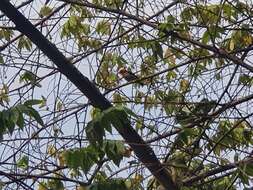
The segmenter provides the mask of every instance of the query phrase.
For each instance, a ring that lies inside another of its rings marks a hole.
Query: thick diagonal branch
[[[8,1],[10,0],[0,0],[0,9],[10,20],[14,22],[18,30],[25,35],[54,62],[57,66],[59,71],[67,77],[88,99],[93,106],[104,110],[109,108],[113,106],[99,91],[96,87],[88,78],[81,74],[77,68],[67,60],[65,56],[49,41]],[[138,134],[128,123],[129,122],[121,121],[125,125],[119,129],[118,133],[119,132],[122,136],[130,145],[139,159],[150,171],[156,178],[166,189],[171,190],[176,190],[178,189],[167,170],[164,168],[157,158],[153,151],[144,141]]]

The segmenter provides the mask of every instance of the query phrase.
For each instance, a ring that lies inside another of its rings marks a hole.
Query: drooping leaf
[[[88,146],[84,148],[78,148],[67,150],[61,153],[62,160],[64,160],[64,165],[66,165],[70,168],[78,171],[78,169],[80,169],[86,173],[90,170],[93,165],[98,162],[99,158],[102,158],[103,156],[102,154],[101,156],[100,150],[97,149],[92,146]]]
[[[109,140],[105,142],[105,150],[107,157],[111,160],[112,160],[118,167],[120,163],[123,158],[123,153],[124,155],[125,148],[124,144],[120,141],[113,140]]]
[[[111,117],[107,114],[106,116],[106,114],[102,112],[101,115],[101,119],[99,120],[100,126],[104,128],[104,129],[110,133],[112,133],[112,128],[110,120],[108,117]]]
[[[247,163],[245,169],[245,173],[249,175],[249,176],[253,176],[253,164],[251,163]]]
[[[26,71],[26,72],[21,75],[20,78],[20,82],[31,83],[33,85],[38,86],[36,87],[40,87],[42,86],[38,83],[37,82],[37,78],[38,78],[34,73]]]
[[[29,107],[29,114],[27,115],[29,115],[35,119],[40,125],[44,126],[44,123],[38,112],[38,111],[31,107]]]
[[[44,123],[38,112],[39,111],[37,111],[33,108],[30,106],[28,106],[20,104],[20,105],[17,106],[16,108],[17,108],[19,112],[26,114],[26,115],[31,117],[37,121],[40,125],[44,126]]]
[[[0,55],[0,64],[3,64],[4,63],[4,59],[2,55]]]
[[[24,156],[22,157],[17,161],[17,165],[19,168],[26,169],[28,168],[29,157],[28,156]]]
[[[0,39],[5,39],[6,41],[10,41],[12,36],[13,36],[14,33],[13,30],[9,29],[0,29]]]
[[[98,119],[97,119],[90,121],[87,125],[86,129],[85,129],[88,140],[94,145],[97,145],[98,142],[98,145],[102,145],[103,141],[103,138],[105,134],[105,129],[100,124],[101,118],[100,118]]]
[[[152,48],[154,56],[157,57],[159,56],[162,60],[163,58],[163,49],[159,42],[155,42],[152,44]]]
[[[43,101],[44,100],[34,99],[30,99],[32,100],[28,100],[24,102],[24,105],[29,106],[37,105],[42,103]]]
[[[12,118],[16,117],[15,116],[15,114],[14,116],[11,110],[3,110],[1,116],[3,117],[1,118],[3,122],[3,127],[5,127],[10,134],[12,134],[15,128],[15,124]]]
[[[19,111],[19,115],[18,118],[17,123],[16,123],[18,127],[22,130],[24,127],[24,120],[23,113]]]
[[[26,50],[30,51],[32,47],[32,43],[30,39],[25,37],[21,37],[18,42],[18,49],[21,50],[25,48]]]

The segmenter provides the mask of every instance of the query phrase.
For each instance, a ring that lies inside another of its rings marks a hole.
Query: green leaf
[[[110,179],[98,181],[90,185],[89,190],[129,190],[126,185],[124,179],[120,179],[114,178],[115,179]]]
[[[100,125],[102,127],[108,131],[108,132],[112,134],[112,130],[111,123],[109,118],[107,118],[106,114],[102,112],[101,114]]]
[[[66,163],[67,161],[67,166],[74,169],[78,169],[78,168],[82,163],[79,161],[82,160],[82,156],[80,151],[70,150],[68,151],[66,151],[65,155]]]
[[[1,54],[0,56],[0,64],[3,64],[4,62],[3,56]]]
[[[101,113],[102,113],[100,109],[96,108],[92,108],[90,113],[91,115],[92,120],[98,117],[100,117]]]
[[[0,29],[0,39],[2,39],[2,38],[6,40],[6,41],[10,41],[10,40],[14,33],[12,29]]]
[[[94,123],[95,122],[92,121],[88,122],[88,123],[85,129],[87,138],[88,140],[92,145],[96,145],[97,139],[97,137],[95,133],[94,132]],[[102,136],[101,138],[103,138]]]
[[[249,177],[243,173],[241,171],[238,176],[241,180],[243,184],[249,185]]]
[[[232,38],[229,43],[229,50],[232,51],[235,49],[235,42]]]
[[[183,9],[180,15],[182,19],[187,21],[192,19],[194,15],[193,14],[194,11],[192,7],[188,6],[184,9]]]
[[[17,165],[19,168],[26,169],[28,168],[29,157],[28,156],[24,156],[17,161]]]
[[[20,39],[19,37],[18,45],[18,49],[21,50],[25,48],[26,50],[30,51],[32,47],[32,43],[30,39],[25,37],[21,37]]]
[[[239,84],[241,84],[247,86],[252,86],[253,84],[253,77],[250,76],[246,74],[242,74],[241,76],[240,74],[239,81],[238,80]]]
[[[85,129],[87,137],[87,138],[91,144],[96,145],[97,145],[97,143],[100,145],[102,145],[103,141],[103,136],[104,138],[105,132],[103,126],[101,126],[99,121],[97,120],[93,120],[91,121],[87,124],[87,125],[86,129]]]
[[[17,127],[18,125],[20,129],[24,129],[24,122],[25,124],[24,120],[23,113],[19,112],[19,114],[17,122]]]
[[[241,179],[242,183],[249,185],[249,177],[245,172],[247,167],[247,163],[240,163],[237,167],[238,177]]]
[[[12,134],[15,128],[15,123],[14,123],[12,118],[16,117],[15,116],[10,110],[3,110],[2,113],[2,118],[3,124],[10,134]]]
[[[99,22],[98,23],[96,27],[96,30],[98,34],[107,35],[109,35],[111,32],[111,24],[108,20],[104,20]]]
[[[173,104],[168,104],[168,103],[164,105],[164,109],[166,113],[168,116],[172,114],[175,110],[175,105]]]
[[[206,30],[203,35],[202,37],[202,41],[205,45],[206,44],[210,41],[210,37],[209,30]]]
[[[112,124],[115,128],[121,128],[125,126],[123,125],[130,125],[130,120],[129,122],[128,116],[123,107],[112,107],[108,109],[94,116],[93,115],[94,119],[87,124],[86,129],[85,128],[87,137],[91,144],[95,145],[102,145],[103,141],[103,137],[105,136],[105,130],[106,130],[111,133],[112,133],[112,127],[111,129]]]
[[[6,132],[6,128],[4,124],[3,115],[2,111],[1,113],[0,111],[0,126],[3,126],[1,127],[0,128],[0,136],[2,137],[5,132]],[[1,137],[1,139],[2,139],[2,138]]]
[[[234,158],[234,162],[238,162],[239,160],[239,154],[237,153],[235,153]]]
[[[10,109],[9,110],[10,116],[10,120],[14,123],[16,124],[18,120],[19,116],[19,111],[17,109],[13,108],[12,108]]]
[[[115,143],[115,149],[118,155],[119,154],[123,154],[125,151],[125,147],[123,142],[121,141],[116,140]]]
[[[40,125],[44,126],[44,123],[38,112],[33,108],[29,106],[23,105],[19,104],[21,105],[19,105],[16,107],[20,112],[25,114],[31,117],[37,121]]]
[[[68,150],[64,152],[64,160],[66,160],[66,165],[70,168],[76,170],[77,170],[80,168],[86,173],[88,172],[93,165],[99,161],[99,158],[101,158],[104,156],[100,157],[100,150],[94,149],[94,147],[90,146],[88,146],[84,148],[74,149]]]
[[[52,179],[48,181],[48,185],[49,189],[56,190],[64,190],[64,187],[63,182],[57,179]]]
[[[35,119],[40,125],[44,126],[44,123],[38,112],[33,108],[31,107],[29,107],[29,114],[27,115],[29,115]]]
[[[253,163],[247,163],[245,169],[245,173],[249,175],[249,176],[253,176]]]
[[[143,119],[137,119],[136,121],[135,128],[137,131],[141,129],[143,129],[144,125],[143,124]]]
[[[76,27],[79,21],[79,18],[77,16],[73,15],[72,16],[71,15],[68,21],[68,22],[71,27]]]
[[[124,107],[121,108],[128,114],[132,116],[137,119],[138,117],[138,115],[136,114],[130,109],[124,106]]]
[[[123,158],[123,155],[125,148],[122,142],[115,140],[108,140],[107,142],[106,140],[105,150],[107,157],[111,160],[112,160],[118,167],[120,163]]]
[[[6,183],[0,180],[0,190],[4,190],[3,189],[6,184]]]
[[[1,90],[0,91],[0,104],[3,105],[5,104],[3,103],[5,103],[9,104],[9,100],[10,102],[9,97],[9,89],[7,85],[5,84],[3,84],[3,86]]]
[[[33,100],[28,100],[24,102],[24,105],[29,106],[31,106],[41,104],[43,103],[43,100],[35,99],[31,99]]]
[[[190,86],[190,82],[188,80],[184,79],[183,78],[180,82],[180,91],[184,93],[188,91],[189,91]]]
[[[114,122],[116,123],[113,124],[115,128],[120,128],[125,126],[126,125],[130,125],[131,123],[129,119],[128,114],[127,114],[122,106],[116,106],[115,108],[114,106],[113,117],[114,118],[116,118],[112,120],[112,124]]]
[[[155,57],[159,56],[162,60],[163,58],[163,49],[159,42],[154,42],[156,43],[152,44],[152,49]]]
[[[38,86],[36,87],[41,87],[41,85],[37,83],[37,79],[38,77],[34,74],[31,72],[26,71],[26,72],[21,75],[20,78],[20,82],[31,83],[33,85]]]
[[[43,6],[40,10],[39,14],[41,18],[42,17],[45,17],[49,15],[50,13],[51,15],[52,9],[51,8],[47,6]]]
[[[41,101],[40,99],[41,102],[39,108],[41,108],[45,106],[46,106],[47,99],[43,96],[42,97]]]

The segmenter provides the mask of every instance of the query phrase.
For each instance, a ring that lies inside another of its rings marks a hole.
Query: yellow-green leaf
[[[43,6],[40,11],[39,13],[40,17],[44,17],[49,15],[52,11],[52,9],[51,8],[47,6]]]

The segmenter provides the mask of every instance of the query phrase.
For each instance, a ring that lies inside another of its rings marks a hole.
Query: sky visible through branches
[[[253,161],[251,157],[253,140],[252,123],[252,89],[253,81],[252,50],[253,38],[252,17],[253,13],[251,1],[234,1],[230,0],[210,1],[195,1],[103,0],[83,1],[73,0],[51,1],[47,4],[41,0],[28,0],[26,1],[10,1],[49,41],[53,43],[74,66],[93,83],[118,110],[126,110],[131,125],[151,148],[169,173],[173,182],[183,190],[208,189],[247,189],[252,184],[250,180],[253,175]],[[1,12],[0,19],[0,121],[7,126],[14,124],[15,128],[6,128],[1,131],[2,140],[0,146],[0,179],[4,189],[65,189],[99,189],[101,184],[106,188],[113,188],[161,190],[161,186],[146,167],[147,163],[142,163],[119,133],[117,127],[110,130],[109,125],[115,127],[115,123],[106,123],[103,119],[111,121],[115,110],[110,110],[105,113],[94,107],[72,82],[64,76],[53,62],[25,36],[21,34],[10,19]],[[138,81],[128,82],[117,73],[123,67],[137,75],[144,86],[139,85]],[[96,130],[91,127],[98,119],[103,130]],[[17,122],[21,111],[24,118],[23,125]],[[19,110],[19,116],[14,115],[14,110]],[[94,129],[97,135],[91,136]],[[100,145],[100,149],[93,144]]]

